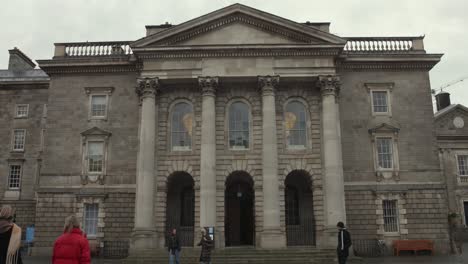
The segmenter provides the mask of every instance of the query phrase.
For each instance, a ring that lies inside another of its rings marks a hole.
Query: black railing
[[[123,240],[121,241],[104,241],[104,246],[102,254],[102,257],[107,258],[112,258],[119,259],[128,257],[129,244],[129,240]]]

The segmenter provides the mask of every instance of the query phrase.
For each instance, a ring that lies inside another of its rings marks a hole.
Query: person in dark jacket
[[[199,243],[198,242],[198,246],[201,246],[202,248],[200,256],[200,264],[211,264],[211,252],[213,245],[213,241],[204,228],[202,228],[201,231],[201,235],[202,237]]]
[[[347,231],[343,222],[339,222],[338,221],[337,226],[339,230],[338,235],[338,243],[337,250],[338,260],[339,264],[346,264],[346,261],[349,254],[349,248],[352,244],[351,240],[351,236],[349,232]]]
[[[88,241],[84,234],[80,229],[80,226],[76,216],[72,215],[72,216],[67,217],[65,221],[64,232],[55,242],[53,251],[52,264],[90,264],[91,262],[90,250]]]
[[[12,207],[8,205],[4,205],[0,210],[0,263],[5,264],[22,264],[22,261],[20,253],[21,231],[20,227],[13,223],[13,215],[14,215]]]
[[[172,264],[174,263],[174,259],[176,264],[180,264],[180,254],[181,248],[179,239],[176,228],[173,228],[168,238],[168,245],[169,259],[169,263]]]

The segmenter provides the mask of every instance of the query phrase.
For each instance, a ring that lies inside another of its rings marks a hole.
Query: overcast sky
[[[432,88],[437,88],[463,77],[468,77],[468,0],[330,0],[324,1],[302,0],[183,0],[96,0],[69,1],[61,0],[6,0],[0,4],[0,37],[0,69],[6,69],[8,64],[8,49],[18,47],[32,59],[50,59],[53,54],[55,42],[135,40],[145,35],[145,25],[155,25],[167,22],[177,24],[237,2],[298,22],[331,22],[331,32],[341,36],[414,36],[425,35],[425,48],[428,53],[444,53],[442,60],[430,73]],[[452,103],[461,103],[468,107],[468,78],[464,81],[451,86],[445,90],[451,93]]]

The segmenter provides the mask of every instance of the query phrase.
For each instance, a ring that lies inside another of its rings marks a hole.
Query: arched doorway
[[[176,228],[182,246],[194,246],[194,240],[194,182],[192,176],[184,172],[177,172],[169,176],[167,187],[166,219],[166,238],[172,228]]]
[[[285,204],[287,243],[288,246],[294,246],[315,245],[315,223],[313,203],[313,196],[311,188],[311,177],[306,171],[294,171],[287,175],[285,182]]]
[[[253,181],[251,176],[245,172],[234,172],[226,179],[225,200],[225,243],[226,247],[233,246],[254,245],[255,227],[254,196]]]

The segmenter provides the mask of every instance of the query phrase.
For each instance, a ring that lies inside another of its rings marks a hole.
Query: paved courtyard
[[[464,264],[468,263],[468,254],[461,257],[455,256],[433,256],[435,257],[427,256],[405,257],[369,258],[363,260],[362,264],[410,264],[414,263],[429,264]],[[50,264],[50,258],[28,257],[24,259],[24,264]],[[110,260],[106,260],[105,262],[98,260],[93,260],[92,264],[104,264],[121,263],[117,261],[113,262]],[[323,264],[328,264],[327,262]]]

